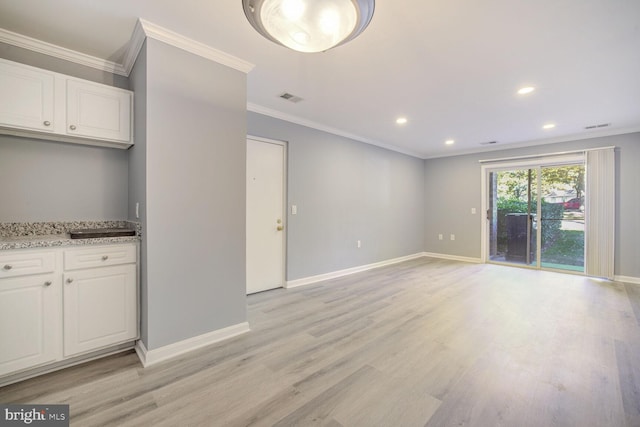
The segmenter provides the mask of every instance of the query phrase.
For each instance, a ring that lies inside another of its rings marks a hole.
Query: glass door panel
[[[496,262],[503,262],[515,264],[537,266],[536,236],[537,228],[537,202],[538,174],[536,169],[515,169],[489,172],[489,209],[486,215],[490,222],[489,229],[490,246],[489,253],[489,260]]]
[[[541,204],[542,208],[541,225],[541,249],[540,253],[541,267],[584,272],[584,244],[585,226],[584,203],[584,185],[585,169],[583,164],[577,165],[554,166],[541,168],[541,189],[542,197]]]

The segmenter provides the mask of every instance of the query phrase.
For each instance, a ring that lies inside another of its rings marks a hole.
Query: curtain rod
[[[479,160],[479,163],[485,163],[505,161],[515,160],[532,159],[544,157],[548,157],[566,155],[571,154],[584,153],[589,151],[593,151],[611,149],[615,149],[617,146],[610,146],[606,147],[602,147],[585,149],[543,154],[536,154],[519,156],[502,158],[493,159]]]

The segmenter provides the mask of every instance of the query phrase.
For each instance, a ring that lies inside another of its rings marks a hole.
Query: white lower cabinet
[[[61,339],[59,302],[60,298],[60,282],[56,282],[55,275],[50,274],[0,279],[0,376],[27,368],[55,361],[58,357],[59,343]]]
[[[97,351],[107,351],[113,346],[133,341],[138,338],[138,294],[137,243],[129,243],[43,250],[22,250],[0,251],[0,386],[2,377],[55,362],[59,362],[56,366],[73,357],[76,362],[84,353],[94,357]]]
[[[99,348],[131,340],[137,338],[137,301],[136,268],[135,263],[116,266],[72,271],[64,274],[63,298],[64,304],[64,356],[72,356]]]

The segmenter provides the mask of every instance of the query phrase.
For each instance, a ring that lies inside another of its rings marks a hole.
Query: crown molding
[[[210,60],[237,70],[246,73],[250,72],[256,65],[192,39],[188,38],[177,33],[152,23],[143,19],[139,19],[133,34],[129,49],[125,57],[125,65],[132,66],[144,40],[139,33],[143,33],[146,36]]]
[[[539,146],[556,143],[578,141],[604,137],[621,135],[640,132],[640,126],[633,126],[629,127],[586,131],[583,133],[575,133],[549,138],[533,140],[518,141],[464,150],[458,152],[444,153],[422,157],[426,160],[490,152],[517,149],[528,147]]]
[[[138,19],[135,26],[130,40],[126,50],[124,54],[123,61],[122,65],[128,76],[131,72],[137,58],[146,38],[146,35],[140,19]]]
[[[247,110],[253,112],[282,120],[332,134],[368,144],[403,154],[422,159],[423,155],[415,151],[403,149],[403,148],[382,143],[378,141],[367,138],[325,125],[306,119],[256,104],[249,102],[247,104]]]
[[[0,42],[29,50],[100,70],[128,77],[147,36],[186,51],[245,73],[251,72],[255,65],[232,55],[226,53],[157,25],[143,19],[138,19],[123,59],[122,64],[92,56],[0,28]]]
[[[111,61],[75,51],[30,37],[0,28],[0,42],[51,56],[57,58],[111,73],[126,76],[129,74],[122,65]]]

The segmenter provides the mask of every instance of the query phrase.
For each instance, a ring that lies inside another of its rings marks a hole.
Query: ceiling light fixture
[[[545,124],[543,127],[543,129],[547,129],[546,130],[555,128],[556,126],[556,125],[551,123],[549,124]]]
[[[401,117],[396,120],[397,125],[398,124],[406,124],[408,122],[407,118],[403,117]]]
[[[456,142],[454,140],[450,139],[448,140],[446,140],[445,143],[447,145],[452,145]]]
[[[297,51],[310,53],[325,51],[354,39],[367,27],[373,15],[375,6],[375,0],[326,0],[322,1],[310,0],[242,0],[245,15],[252,26],[264,37],[276,43]]]
[[[534,87],[528,86],[529,87],[524,87],[520,89],[519,89],[517,93],[521,95],[528,94],[534,91],[535,89]]]

